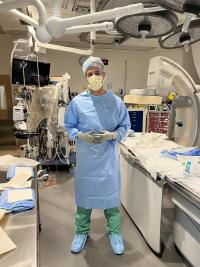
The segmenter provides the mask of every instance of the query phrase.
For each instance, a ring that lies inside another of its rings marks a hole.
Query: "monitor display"
[[[14,58],[13,60],[12,67],[12,84],[21,84],[23,85],[25,80],[25,85],[38,85],[38,77],[37,62],[35,61],[26,60]],[[48,85],[49,81],[50,65],[49,63],[38,62],[39,68],[39,76],[40,84],[41,86]],[[23,73],[23,69],[24,71],[24,76]]]

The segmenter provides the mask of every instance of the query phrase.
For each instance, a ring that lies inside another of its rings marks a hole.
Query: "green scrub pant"
[[[92,209],[87,209],[79,207],[77,207],[77,211],[75,219],[76,231],[76,233],[81,234],[87,234],[89,233],[90,225],[90,220]],[[107,220],[107,224],[109,232],[110,233],[120,233],[121,231],[121,219],[120,212],[119,208],[112,208],[104,210],[104,213]]]
[[[81,234],[88,234],[90,229],[90,219],[92,211],[92,209],[87,209],[79,207],[77,207],[77,211],[75,219],[76,231],[76,233]],[[121,231],[121,219],[120,212],[119,208],[110,208],[112,209],[108,209],[104,210],[104,213],[107,220],[107,225],[109,233],[120,233]]]

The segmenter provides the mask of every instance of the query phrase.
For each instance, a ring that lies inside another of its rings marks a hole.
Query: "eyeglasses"
[[[89,78],[93,76],[93,75],[100,76],[103,74],[101,72],[97,70],[98,71],[89,71],[86,75],[87,78]]]

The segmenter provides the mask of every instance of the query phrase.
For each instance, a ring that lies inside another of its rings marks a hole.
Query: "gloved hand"
[[[81,133],[80,131],[77,135],[77,138],[82,141],[84,141],[91,144],[94,143],[94,136],[90,134],[93,132],[89,131],[91,132]]]
[[[97,140],[98,138],[98,142],[101,143],[105,141],[112,140],[113,140],[117,139],[118,135],[118,132],[117,132],[101,131],[100,133],[96,134],[94,134],[94,136]]]

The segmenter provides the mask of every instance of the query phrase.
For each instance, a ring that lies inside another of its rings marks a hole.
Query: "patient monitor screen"
[[[13,59],[12,70],[12,84],[17,84],[34,85],[38,85],[38,69],[39,71],[39,81],[41,86],[48,85],[49,81],[50,65],[49,63],[38,62],[38,68],[37,66],[37,62],[28,60],[17,59],[15,58]]]

